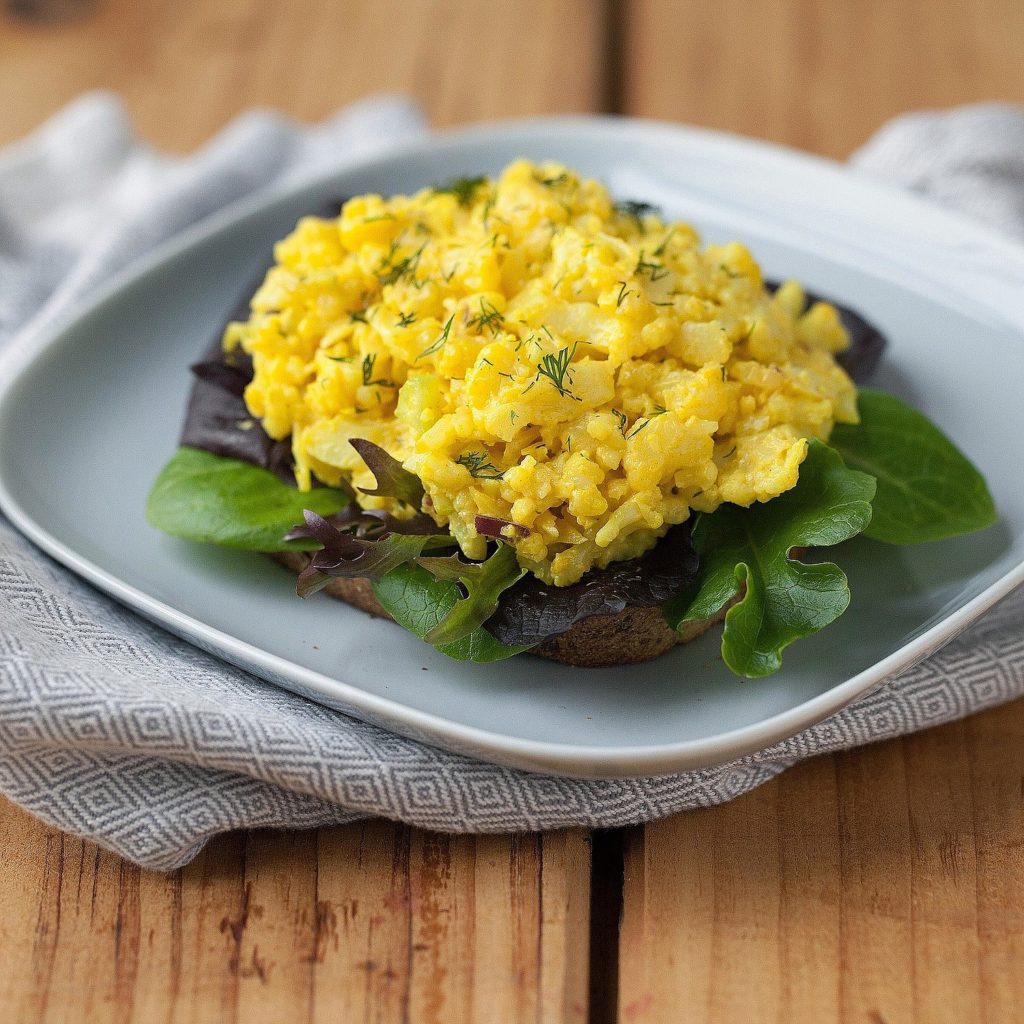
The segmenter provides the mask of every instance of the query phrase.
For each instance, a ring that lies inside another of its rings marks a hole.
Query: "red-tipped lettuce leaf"
[[[454,541],[449,535],[385,533],[371,539],[363,539],[348,531],[339,529],[317,513],[308,510],[304,512],[305,524],[305,535],[320,542],[324,546],[312,555],[310,563],[299,576],[296,589],[299,597],[308,597],[323,588],[331,578],[364,578],[377,582],[399,565],[413,561],[426,550],[434,550],[453,545]]]
[[[388,497],[395,498],[417,509],[421,507],[425,492],[422,484],[418,477],[408,471],[384,449],[368,440],[359,438],[351,438],[349,442],[363,460],[375,477],[376,485],[374,489],[359,488],[362,492],[370,496]]]

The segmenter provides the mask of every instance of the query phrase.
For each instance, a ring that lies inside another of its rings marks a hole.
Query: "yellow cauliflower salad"
[[[835,424],[857,422],[856,388],[834,357],[849,341],[833,305],[811,304],[794,281],[771,293],[749,251],[739,243],[703,246],[691,226],[662,219],[642,204],[617,204],[604,186],[557,164],[518,160],[494,179],[474,178],[391,198],[365,194],[347,201],[336,219],[306,218],[275,249],[275,263],[252,301],[250,318],[228,327],[223,344],[251,354],[254,374],[245,392],[245,404],[274,440],[291,439],[298,487],[308,491],[316,481],[373,488],[373,476],[348,441],[367,438],[401,461],[425,487],[424,510],[450,531],[468,558],[484,558],[488,539],[476,529],[478,515],[507,521],[501,533],[522,566],[550,584],[571,585],[590,569],[643,554],[673,525],[727,502],[742,506],[768,501],[794,487],[811,438],[828,439]],[[360,504],[402,514],[398,502],[357,493]]]

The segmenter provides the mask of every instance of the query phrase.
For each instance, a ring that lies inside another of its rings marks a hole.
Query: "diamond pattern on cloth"
[[[43,820],[96,842],[144,866],[168,871],[188,862],[212,835],[243,827],[307,828],[382,816],[441,831],[487,832],[629,825],[729,800],[768,780],[802,758],[896,736],[950,720],[1024,695],[1024,594],[1015,594],[941,651],[837,714],[781,744],[715,768],[649,779],[574,780],[523,772],[451,754],[334,712],[227,665],[126,610],[41,554],[0,516],[0,791]],[[365,101],[308,130],[270,113],[246,114],[190,159],[173,159],[154,152],[135,139],[117,99],[101,92],[80,98],[28,139],[0,155],[0,357],[31,349],[35,340],[67,319],[99,282],[154,245],[256,187],[339,164],[339,153],[356,158],[424,132],[416,109],[394,97]],[[1013,229],[1024,233],[1024,175],[1004,176],[1006,139],[1018,139],[1015,160],[1023,160],[1024,113],[987,107],[893,123],[853,161],[866,173],[898,180],[1004,222],[1016,210]],[[956,168],[957,139],[969,131],[973,147]],[[906,179],[907,151],[914,153],[914,176]]]

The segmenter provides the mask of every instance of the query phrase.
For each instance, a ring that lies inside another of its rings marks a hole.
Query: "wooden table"
[[[0,803],[0,1019],[13,1022],[397,1021],[864,1022],[1006,1022],[1024,1019],[1024,701],[919,735],[804,764],[731,804],[622,832],[451,838],[378,822],[312,832],[234,834],[212,842],[188,868],[169,876],[150,874]],[[313,121],[358,96],[385,88],[415,95],[438,125],[520,114],[612,110],[736,130],[843,158],[887,118],[903,110],[987,99],[1024,100],[1024,6],[1017,0],[939,0],[927,3],[728,0],[715,2],[542,0],[433,3],[417,0],[329,4],[308,0],[171,3],[167,0],[67,0],[78,20],[33,21],[0,14],[0,144],[22,134],[83,89],[104,86],[121,92],[143,135],[170,151],[189,151],[244,108],[263,103]]]

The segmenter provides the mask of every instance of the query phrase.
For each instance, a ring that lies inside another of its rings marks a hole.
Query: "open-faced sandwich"
[[[277,246],[264,282],[200,364],[181,447],[156,482],[147,508],[151,523],[177,536],[267,552],[298,573],[301,596],[323,589],[370,613],[388,616],[451,656],[489,662],[528,650],[577,665],[617,664],[656,657],[724,615],[723,656],[733,671],[754,677],[776,671],[786,645],[832,622],[850,602],[846,576],[813,552],[861,533],[892,544],[939,539],[992,524],[994,506],[981,476],[933,425],[893,396],[857,388],[852,379],[869,373],[884,342],[859,316],[808,296],[796,281],[770,286],[742,244],[701,246],[695,231],[638,202],[616,203],[605,187],[560,165],[517,161],[495,178],[468,178],[406,196],[358,195],[329,216],[306,218]]]

